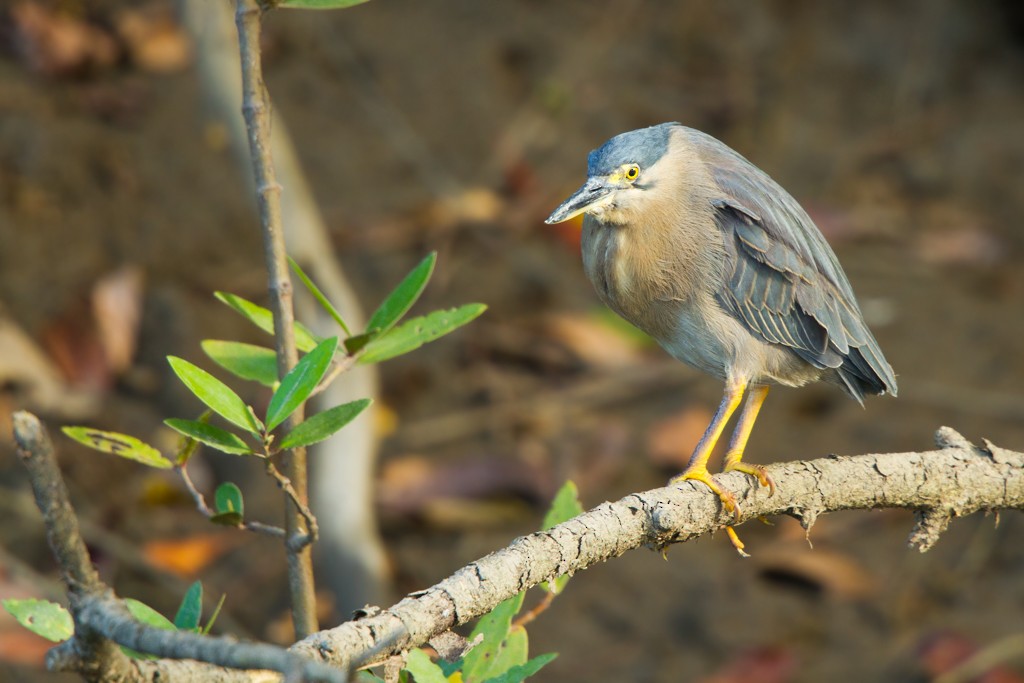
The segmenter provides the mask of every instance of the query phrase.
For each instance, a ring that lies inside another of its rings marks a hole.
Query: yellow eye
[[[626,169],[624,174],[626,179],[632,181],[637,179],[640,171],[638,166],[634,165],[629,165]]]

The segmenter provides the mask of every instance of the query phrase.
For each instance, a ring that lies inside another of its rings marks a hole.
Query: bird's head
[[[635,212],[649,197],[648,193],[659,184],[659,174],[667,172],[665,165],[657,163],[669,152],[672,131],[678,124],[667,123],[628,132],[613,137],[599,148],[591,152],[588,158],[588,176],[586,182],[544,221],[549,224],[561,223],[583,213],[591,214],[606,222],[625,223],[629,215]]]

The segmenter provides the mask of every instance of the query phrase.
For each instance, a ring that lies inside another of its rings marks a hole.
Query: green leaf
[[[164,630],[176,630],[174,623],[152,608],[145,604],[137,600],[126,597],[123,601],[129,613],[137,620],[143,624]]]
[[[490,676],[498,675],[510,670],[514,667],[525,664],[528,659],[528,636],[525,628],[513,626],[499,647],[489,668]]]
[[[76,441],[96,450],[116,455],[152,467],[160,469],[168,469],[173,467],[173,463],[161,454],[158,450],[136,438],[120,433],[104,431],[82,426],[66,426],[62,428],[64,434]]]
[[[311,445],[328,438],[349,423],[371,404],[372,400],[367,398],[346,403],[321,412],[311,417],[298,425],[284,437],[280,444],[282,450]]]
[[[346,336],[351,336],[351,332],[339,313],[318,287],[313,282],[306,274],[294,259],[289,256],[288,260],[292,268],[296,274],[313,296],[343,330]]]
[[[8,612],[23,626],[34,633],[54,642],[61,642],[70,638],[74,632],[74,623],[71,614],[62,606],[56,603],[44,600],[34,599],[7,599],[2,601],[3,607]]]
[[[179,433],[223,452],[238,455],[245,455],[252,454],[253,450],[238,436],[221,428],[199,421],[176,418],[164,419],[164,423]]]
[[[304,356],[281,381],[280,385],[271,398],[266,417],[268,431],[274,429],[298,408],[310,395],[327,372],[338,345],[338,337],[332,337],[323,341],[313,350]]]
[[[205,635],[209,634],[213,626],[221,611],[226,599],[226,594],[222,594],[215,607],[206,625],[201,629],[201,633]]]
[[[262,425],[241,398],[225,384],[206,371],[181,358],[169,356],[168,362],[181,381],[207,406],[233,424],[257,436],[262,432]]]
[[[129,613],[137,620],[149,626],[164,630],[176,630],[174,624],[152,608],[139,601],[129,598],[127,598],[123,601]],[[157,658],[154,656],[138,652],[126,647],[121,646],[121,650],[127,655],[135,659],[145,659],[150,660]]]
[[[378,677],[369,671],[361,670],[356,673],[355,679],[356,683],[384,683],[384,679]]]
[[[217,487],[214,498],[216,512],[221,514],[228,513],[235,513],[241,516],[244,515],[244,503],[242,494],[238,486],[231,482],[224,482]]]
[[[187,590],[178,609],[173,622],[177,629],[183,631],[199,631],[202,609],[202,586],[200,581],[195,581]]]
[[[209,517],[209,521],[215,524],[231,527],[237,527],[243,523],[243,517],[241,514],[234,512],[226,512],[215,514]]]
[[[447,679],[439,666],[433,662],[427,653],[421,649],[415,648],[408,653],[405,669],[415,677],[416,683],[448,683]]]
[[[374,334],[367,333],[363,333],[358,335],[352,336],[344,340],[345,351],[350,355],[354,355],[363,349],[375,336]]]
[[[367,332],[384,334],[396,324],[418,299],[432,274],[436,259],[436,252],[432,252],[416,266],[388,296],[373,314],[366,326]]]
[[[181,467],[184,467],[197,450],[201,442],[191,436],[183,434],[180,440],[179,451],[175,459],[175,464]],[[208,424],[210,418],[213,414],[211,410],[207,409],[200,416],[197,421],[202,424]]]
[[[455,309],[436,311],[425,316],[411,319],[368,343],[359,357],[359,362],[365,364],[381,362],[406,353],[455,330],[476,318],[486,310],[486,306],[482,304],[468,304]]]
[[[292,9],[311,9],[315,10],[336,9],[343,9],[362,4],[370,0],[282,0],[277,7]]]
[[[492,678],[488,679],[485,683],[520,683],[529,677],[534,675],[551,661],[557,657],[557,653],[547,653],[549,654],[540,655],[530,660],[525,664],[513,667],[505,672]]]
[[[512,620],[522,607],[525,591],[499,604],[494,610],[480,618],[468,639],[471,643],[478,635],[482,635],[482,641],[466,654],[462,671],[466,683],[478,683],[500,672],[492,670],[492,665],[509,632]]]
[[[236,295],[224,292],[215,292],[215,297],[261,329],[270,334],[274,335],[274,322],[272,312],[268,309],[258,305]],[[294,332],[297,349],[307,353],[317,346],[318,340],[309,329],[297,321],[294,325]]]
[[[243,379],[258,382],[268,387],[273,387],[278,381],[276,352],[272,349],[240,342],[208,339],[201,342],[201,346],[206,354],[216,363],[233,374]]]
[[[542,530],[546,530],[575,517],[583,513],[583,508],[578,499],[578,490],[573,481],[567,480],[556,494],[548,511],[542,523]],[[556,595],[562,592],[571,577],[567,574],[558,577],[552,582],[542,582],[541,588]]]

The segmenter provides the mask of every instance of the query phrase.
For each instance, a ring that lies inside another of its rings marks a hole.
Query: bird
[[[733,494],[719,486],[708,471],[708,460],[731,417],[743,402],[724,460],[723,472],[738,471],[752,476],[773,495],[776,485],[763,466],[742,461],[757,415],[772,385],[799,387],[818,380],[837,385],[862,405],[865,395],[897,394],[896,377],[865,321],[848,280],[833,250],[801,205],[770,176],[720,140],[679,123],[671,122],[618,134],[588,155],[587,181],[544,221],[554,225],[584,214],[581,247],[584,270],[603,303],[656,341],[674,358],[725,382],[722,401],[682,473],[672,478],[670,486],[696,480],[711,489],[734,520],[725,530],[741,555],[747,555],[732,526],[740,521],[740,508]]]

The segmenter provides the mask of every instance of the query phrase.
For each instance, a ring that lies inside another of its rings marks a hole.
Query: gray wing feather
[[[859,400],[865,392],[897,394],[895,376],[863,319],[852,290],[830,246],[798,203],[779,185],[737,153],[715,139],[694,131],[693,140],[709,165],[722,196],[713,202],[718,226],[723,232],[728,263],[726,287],[720,298],[723,304],[740,318],[749,329],[768,342],[785,345],[817,368],[834,368],[850,393]]]

